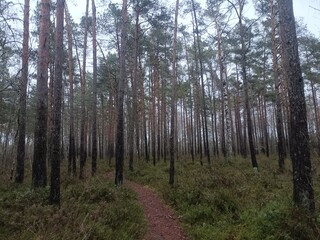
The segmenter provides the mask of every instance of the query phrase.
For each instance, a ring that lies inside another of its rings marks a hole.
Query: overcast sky
[[[294,9],[294,13],[297,20],[299,19],[303,19],[303,21],[307,26],[310,31],[317,36],[320,36],[320,0],[293,0]],[[68,3],[69,8],[76,22],[82,15],[83,17],[85,10],[85,0],[69,0]],[[175,0],[167,0],[168,2],[172,2],[172,8],[174,5]],[[113,2],[121,3],[121,0],[109,0]],[[250,12],[254,10],[252,6],[246,6],[253,9],[249,9]],[[197,0],[200,2],[205,2],[205,0]],[[97,10],[99,13],[99,6],[97,6]],[[96,3],[97,5],[100,3]],[[95,1],[99,2],[98,0]]]
[[[318,37],[320,37],[320,0],[293,0],[294,12],[296,20],[301,19],[307,26],[310,31]],[[78,22],[81,16],[84,16],[85,10],[85,6],[86,0],[66,0],[70,11],[75,21]],[[175,4],[175,0],[158,0],[162,2],[165,2],[166,6],[174,8]],[[17,10],[23,15],[23,8],[24,0],[14,0],[11,2],[19,3],[21,7]],[[251,3],[245,7],[245,12],[250,13],[254,13],[254,8]],[[30,0],[31,6],[31,11],[33,11],[35,6],[36,2],[41,0]],[[96,0],[98,14],[101,8],[101,4],[99,0]],[[112,2],[121,4],[122,0],[108,0]],[[204,6],[206,1],[207,0],[195,0],[199,2]],[[180,3],[183,3],[184,0],[180,0]],[[248,0],[248,2],[252,2],[252,0]],[[91,0],[90,2],[90,9],[91,7]],[[105,8],[107,4],[102,7]]]
[[[320,23],[319,25],[320,19],[320,0],[293,0],[295,17],[298,18],[303,18],[304,23],[306,24],[309,30],[319,37],[320,35]]]

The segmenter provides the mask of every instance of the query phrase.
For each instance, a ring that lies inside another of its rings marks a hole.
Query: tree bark
[[[19,85],[19,104],[18,127],[18,137],[17,156],[17,160],[15,180],[16,183],[22,183],[24,179],[24,173],[25,151],[26,124],[26,112],[27,92],[28,74],[29,52],[29,18],[30,4],[30,0],[25,0],[24,5],[24,16],[23,39],[22,62],[22,72]]]
[[[245,30],[243,24],[243,10],[245,2],[244,0],[238,0],[239,10],[231,0],[227,0],[232,6],[236,12],[238,18],[238,22],[240,30],[240,34],[241,54],[241,72],[244,88],[245,107],[246,113],[247,127],[249,144],[251,159],[252,166],[254,169],[258,169],[258,164],[256,158],[253,134],[253,126],[251,116],[249,93],[249,89],[247,75],[247,51],[248,51],[247,47],[245,43]]]
[[[96,9],[95,2],[96,1],[92,0],[92,28],[93,56],[93,83],[92,90],[93,94],[92,98],[92,176],[94,176],[96,172],[97,164],[97,49],[96,28]]]
[[[124,108],[123,104],[124,100],[124,94],[127,75],[126,77],[126,62],[127,28],[128,21],[127,4],[127,0],[123,0],[122,7],[122,18],[121,35],[120,58],[120,77],[118,85],[118,114],[117,123],[116,146],[116,162],[115,179],[115,183],[117,186],[122,185],[123,181],[123,172],[124,150]]]
[[[41,0],[40,27],[39,43],[38,52],[38,57],[37,80],[37,116],[35,128],[34,147],[34,154],[32,168],[32,187],[45,187],[47,184],[47,169],[46,165],[47,145],[47,127],[48,105],[48,69],[49,55],[50,33],[50,14],[51,0]]]
[[[200,35],[199,34],[198,21],[195,7],[194,0],[192,0],[192,5],[196,30],[196,34],[198,54],[200,67],[200,75],[202,90],[202,100],[203,120],[203,124],[204,148],[205,154],[207,158],[208,163],[211,164],[210,155],[208,140],[208,133],[207,114],[207,110],[205,98],[205,90],[203,72],[203,59],[202,49],[200,45],[201,41]]]
[[[71,172],[75,177],[76,175],[76,156],[75,143],[74,122],[74,75],[73,54],[72,31],[70,14],[67,8],[67,6],[65,6],[66,23],[67,27],[68,47],[68,61],[69,73],[70,95],[70,116],[69,143],[68,164],[68,173],[70,176]]]
[[[50,155],[51,169],[51,176],[50,195],[49,199],[51,204],[60,204],[60,170],[61,148],[61,114],[62,106],[61,108],[62,92],[62,83],[63,61],[63,34],[64,12],[64,0],[57,0],[56,17],[56,23],[55,46],[55,71],[53,91],[54,96],[53,107],[53,123],[51,135],[52,143],[52,151]]]
[[[281,28],[280,30],[281,42],[283,48],[284,68],[288,81],[289,102],[290,114],[290,130],[289,134],[290,142],[290,155],[292,160],[293,174],[293,199],[295,204],[299,207],[309,209],[312,213],[315,209],[314,193],[312,183],[312,169],[310,155],[308,130],[306,112],[306,105],[304,91],[304,82],[302,76],[298,51],[298,46],[292,0],[283,0],[279,2],[279,12]]]
[[[270,0],[271,14],[271,28],[272,54],[273,68],[275,88],[276,106],[276,121],[277,137],[278,159],[278,164],[280,172],[283,172],[285,168],[285,157],[286,153],[284,137],[283,124],[282,108],[280,90],[280,85],[281,83],[279,77],[279,67],[277,59],[278,59],[277,49],[276,36],[276,19],[275,6],[273,0]]]
[[[175,162],[175,156],[176,150],[175,141],[176,121],[175,123],[176,109],[176,101],[177,95],[176,91],[177,85],[177,76],[176,55],[177,33],[178,22],[179,0],[176,0],[175,19],[174,29],[173,42],[173,63],[172,67],[173,69],[172,88],[171,109],[171,119],[170,140],[170,161],[169,180],[169,184],[172,185],[174,184],[174,180],[175,168],[174,164]]]
[[[79,178],[82,179],[84,178],[84,173],[83,173],[86,160],[86,134],[85,130],[86,124],[85,118],[86,119],[85,93],[86,87],[86,61],[87,45],[88,23],[88,18],[89,0],[87,0],[86,3],[85,28],[84,37],[83,62],[82,71],[80,74],[81,88],[81,109],[80,138],[80,167]]]

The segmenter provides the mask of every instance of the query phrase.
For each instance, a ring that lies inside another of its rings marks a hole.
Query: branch
[[[310,5],[309,6],[309,7],[315,10],[320,12],[320,9],[314,7]]]

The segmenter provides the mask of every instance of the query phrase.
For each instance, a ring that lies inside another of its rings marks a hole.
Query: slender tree
[[[83,173],[86,160],[86,134],[85,130],[86,124],[86,109],[85,102],[86,80],[86,64],[87,46],[88,24],[88,16],[89,4],[89,0],[87,0],[86,3],[85,23],[84,36],[84,41],[83,58],[83,62],[81,76],[81,108],[80,139],[80,169],[79,178],[82,179],[84,178]]]
[[[231,5],[235,11],[238,18],[238,23],[240,32],[241,58],[241,74],[243,82],[244,88],[244,96],[246,116],[249,145],[251,158],[252,167],[255,169],[258,169],[258,163],[256,157],[254,142],[253,129],[253,125],[251,116],[251,112],[249,94],[249,87],[247,71],[247,63],[248,65],[247,59],[248,47],[245,42],[245,34],[249,30],[245,28],[243,21],[243,12],[246,0],[236,0],[236,4],[232,1],[228,0]],[[237,3],[238,7],[236,5]]]
[[[135,2],[134,11],[135,15],[134,38],[134,49],[133,70],[132,87],[133,103],[132,101],[131,116],[129,120],[128,118],[129,124],[128,129],[129,161],[129,170],[133,170],[134,147],[134,136],[135,126],[138,126],[138,120],[136,117],[139,115],[136,113],[137,109],[137,94],[138,72],[138,65],[139,43],[139,29],[140,25],[139,21],[142,5],[141,7],[141,2],[138,0]],[[139,152],[139,137],[137,137],[137,149]],[[136,132],[136,136],[139,136],[139,132]]]
[[[116,141],[116,160],[115,179],[115,183],[117,186],[123,184],[123,172],[124,150],[124,105],[123,107],[126,78],[126,56],[127,34],[127,26],[128,22],[127,5],[127,0],[123,0],[122,7],[122,19],[121,34],[120,57],[120,78],[118,84],[118,111]]]
[[[271,18],[271,32],[272,50],[272,54],[273,68],[275,88],[276,100],[276,126],[277,132],[278,160],[279,170],[283,173],[285,166],[285,157],[286,153],[284,137],[283,125],[283,121],[282,110],[280,85],[281,83],[279,74],[278,53],[279,46],[278,45],[276,35],[278,29],[277,24],[276,3],[275,5],[274,0],[270,0]]]
[[[50,157],[51,167],[51,176],[50,195],[49,199],[52,204],[60,204],[60,170],[61,148],[61,116],[62,106],[61,102],[62,98],[62,84],[63,62],[63,36],[64,14],[64,4],[65,0],[57,0],[56,13],[56,22],[55,45],[55,70],[53,90],[53,123],[51,135],[52,145]]]
[[[219,76],[222,83],[221,90],[221,94],[223,97],[221,100],[222,104],[221,121],[222,131],[221,136],[222,134],[222,151],[224,155],[226,163],[231,160],[232,150],[232,143],[231,124],[231,120],[229,106],[228,86],[225,59],[223,56],[222,43],[222,36],[223,32],[222,25],[223,16],[220,12],[220,6],[221,2],[218,1],[218,12],[214,15],[216,15],[215,20],[215,25],[217,32],[217,38],[218,56]]]
[[[205,154],[207,158],[208,163],[210,164],[210,154],[208,140],[208,133],[207,114],[207,110],[205,96],[204,76],[203,63],[203,51],[201,45],[201,38],[200,36],[198,22],[197,13],[194,0],[191,0],[193,15],[195,24],[195,28],[196,38],[195,36],[196,42],[196,50],[198,57],[200,68],[200,74],[202,94],[202,101],[201,106],[202,104],[203,118],[203,126],[204,144],[204,148]]]
[[[312,185],[312,169],[310,155],[309,140],[306,111],[306,105],[304,93],[304,83],[301,70],[298,50],[298,46],[292,0],[281,0],[279,3],[279,11],[281,30],[280,28],[281,43],[283,47],[283,52],[284,68],[288,81],[289,102],[290,116],[290,130],[289,134],[290,144],[290,155],[292,160],[293,174],[293,199],[295,204],[299,207],[305,208],[314,211],[315,207],[313,186]]]
[[[50,14],[51,0],[41,0],[40,25],[38,56],[37,79],[37,91],[36,95],[37,103],[37,117],[35,126],[34,145],[34,154],[32,168],[32,187],[43,187],[47,185],[47,169],[46,165],[47,141],[47,133],[48,99],[48,71],[49,53],[50,31]]]
[[[93,45],[93,79],[92,90],[93,94],[92,98],[92,176],[94,176],[96,172],[97,164],[97,49],[96,28],[96,9],[95,2],[96,1],[92,0],[92,33],[93,39],[92,37]]]
[[[24,16],[23,39],[22,62],[22,72],[19,85],[19,104],[18,127],[18,137],[17,156],[17,160],[15,180],[16,183],[22,183],[24,179],[24,173],[25,151],[26,125],[26,110],[27,90],[28,74],[29,52],[29,18],[30,4],[30,0],[25,0],[24,5]]]
[[[176,121],[175,123],[176,115],[176,109],[177,87],[177,65],[176,60],[177,62],[176,52],[177,38],[178,18],[179,4],[179,0],[176,0],[175,19],[174,29],[173,44],[173,61],[172,66],[173,70],[172,87],[171,108],[171,119],[170,140],[170,161],[169,180],[169,184],[172,185],[174,184],[174,178],[175,170],[174,166],[175,160],[175,154],[176,150],[175,141]]]
[[[69,73],[70,95],[70,120],[69,141],[68,166],[68,173],[71,174],[71,171],[75,177],[76,175],[76,158],[75,139],[74,118],[74,74],[73,53],[73,44],[72,35],[71,18],[66,4],[65,8],[66,22],[67,27],[68,49],[68,61]]]

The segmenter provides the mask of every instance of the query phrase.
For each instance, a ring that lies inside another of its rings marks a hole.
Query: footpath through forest
[[[180,240],[187,239],[181,229],[178,222],[177,218],[173,212],[157,195],[153,190],[139,184],[126,180],[126,184],[135,191],[138,195],[138,199],[143,208],[145,216],[148,222],[148,230],[143,240]]]
[[[187,239],[181,228],[177,217],[174,213],[155,192],[155,191],[140,184],[127,180],[125,180],[125,184],[136,192],[138,196],[138,200],[142,207],[146,218],[148,223],[148,229],[146,235],[144,236],[144,240],[185,240]],[[114,177],[110,172],[109,177]]]

